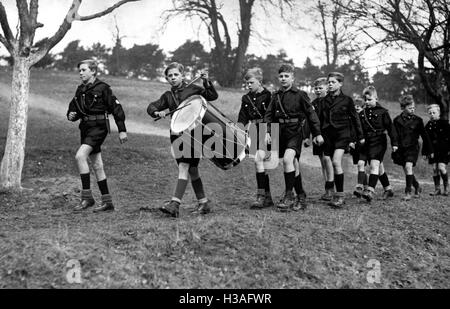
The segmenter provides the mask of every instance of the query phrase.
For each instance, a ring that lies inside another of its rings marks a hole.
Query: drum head
[[[200,125],[203,118],[207,109],[207,101],[201,95],[195,95],[190,97],[184,101],[179,105],[180,110],[176,111],[173,115],[171,121],[171,131],[177,134],[187,131],[193,130],[196,126]]]

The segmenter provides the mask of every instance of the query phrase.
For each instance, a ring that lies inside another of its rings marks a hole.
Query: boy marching
[[[434,158],[433,149],[428,136],[425,130],[422,118],[414,114],[415,112],[415,103],[412,95],[406,95],[400,98],[400,104],[403,111],[400,115],[395,118],[393,122],[398,139],[399,149],[391,154],[395,164],[402,166],[404,170],[406,179],[405,196],[401,199],[408,202],[412,197],[412,185],[415,189],[415,193],[414,197],[419,198],[421,191],[421,187],[414,175],[413,168],[416,165],[419,154],[420,147],[419,142],[419,137],[422,137],[424,154],[428,155],[430,158]]]
[[[167,114],[165,110],[172,112],[185,100],[194,95],[200,95],[210,102],[217,99],[218,95],[213,85],[208,78],[208,73],[205,71],[200,74],[203,81],[203,88],[196,85],[188,85],[184,80],[184,65],[177,63],[171,63],[164,71],[166,79],[171,85],[171,90],[165,92],[157,101],[150,103],[147,109],[147,113],[154,118],[160,117],[165,118]],[[191,143],[190,156],[186,157],[184,155],[176,159],[178,166],[178,179],[173,197],[170,202],[163,205],[159,208],[164,214],[174,217],[179,217],[179,208],[184,194],[190,178],[195,193],[198,200],[198,206],[194,212],[200,214],[206,214],[210,212],[211,208],[205,194],[202,181],[199,172],[198,167],[200,159],[195,154],[194,143]],[[171,132],[170,138],[172,145],[176,142],[178,138],[182,138],[183,134],[178,135]],[[172,152],[175,156],[175,150],[172,146]]]
[[[238,117],[238,123],[245,125],[255,126],[256,130],[256,146],[255,163],[257,187],[256,201],[251,206],[252,209],[260,209],[273,206],[274,204],[271,195],[270,188],[269,177],[265,170],[264,163],[264,159],[266,156],[263,145],[264,140],[260,140],[260,126],[264,121],[264,116],[271,100],[271,94],[262,84],[263,74],[260,68],[253,68],[248,70],[244,78],[249,91],[248,93],[242,96],[242,102]]]
[[[75,157],[80,175],[82,184],[81,203],[73,209],[74,211],[79,212],[95,205],[95,203],[90,186],[90,171],[88,161],[89,158],[92,162],[92,166],[101,194],[101,203],[93,209],[94,212],[113,211],[114,207],[108,187],[101,154],[101,147],[109,132],[109,123],[108,114],[113,114],[119,133],[119,139],[121,143],[127,142],[127,137],[125,123],[125,115],[121,105],[113,94],[109,85],[97,78],[98,70],[97,63],[93,60],[84,60],[77,65],[82,83],[77,89],[74,97],[70,103],[67,113],[67,119],[72,122],[80,120],[81,145]]]

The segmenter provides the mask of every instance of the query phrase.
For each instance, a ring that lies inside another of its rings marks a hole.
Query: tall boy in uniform
[[[75,157],[80,175],[82,184],[81,201],[79,205],[74,208],[74,211],[79,212],[95,205],[95,203],[90,186],[90,172],[88,158],[92,163],[92,167],[94,171],[101,194],[101,203],[96,206],[93,210],[94,212],[113,211],[114,207],[107,183],[107,179],[104,169],[101,153],[101,147],[109,132],[109,123],[108,114],[113,114],[119,133],[119,139],[121,144],[127,141],[127,136],[125,124],[125,115],[121,105],[113,94],[109,85],[97,78],[98,70],[98,64],[93,60],[84,60],[77,65],[82,83],[77,89],[74,97],[70,103],[67,113],[67,119],[72,122],[80,120],[79,126],[81,137],[81,145],[77,152]]]
[[[264,116],[271,100],[271,93],[262,85],[263,73],[260,68],[253,68],[248,70],[244,78],[248,88],[249,88],[249,92],[242,96],[242,102],[238,117],[238,123],[248,126],[248,124],[256,126],[256,148],[255,163],[257,187],[256,201],[251,206],[252,209],[260,209],[273,206],[274,204],[271,195],[270,188],[269,177],[265,170],[264,163],[264,159],[266,156],[263,145],[264,140],[260,140],[260,124],[264,122]]]
[[[307,120],[313,136],[313,142],[319,145],[323,144],[323,139],[321,135],[319,120],[310,102],[307,94],[294,86],[294,67],[289,64],[284,64],[280,67],[278,77],[281,87],[272,97],[272,100],[265,114],[265,121],[268,126],[268,132],[266,135],[266,143],[271,144],[271,123],[278,123],[280,127],[279,146],[279,154],[283,161],[285,184],[285,193],[281,201],[277,206],[280,211],[297,210],[306,208],[306,199],[304,195],[299,194],[296,201],[294,197],[293,189],[296,182],[294,161],[296,157],[300,157],[303,138],[302,133],[302,123],[305,118]],[[303,190],[298,186],[298,191]]]
[[[188,98],[194,95],[200,95],[210,102],[217,99],[218,95],[213,85],[208,78],[208,73],[205,71],[200,74],[203,80],[203,88],[196,85],[188,85],[184,80],[184,65],[175,62],[168,65],[164,72],[167,80],[171,86],[170,90],[165,92],[157,101],[150,103],[147,109],[147,113],[154,118],[158,117],[165,118],[167,109],[171,112],[178,108],[181,103]],[[200,158],[195,155],[196,151],[194,143],[191,143],[190,155],[188,157],[182,156],[176,159],[178,166],[178,179],[173,196],[171,201],[161,206],[160,211],[169,216],[175,217],[179,217],[179,208],[190,178],[195,193],[198,200],[198,206],[194,212],[202,215],[207,214],[211,211],[209,201],[206,197],[203,185],[198,168]],[[178,135],[171,132],[170,138],[172,145],[180,138],[183,138],[183,134]],[[172,147],[172,152],[175,156],[175,151]]]
[[[420,147],[419,141],[419,137],[422,137],[424,150],[428,150],[428,154],[430,158],[434,157],[432,145],[425,130],[423,120],[419,116],[415,115],[415,103],[412,95],[405,95],[400,98],[400,104],[403,111],[400,115],[395,118],[393,122],[398,138],[399,148],[396,152],[392,153],[393,162],[403,167],[405,174],[406,182],[405,195],[401,200],[408,201],[412,199],[412,185],[415,189],[415,193],[414,197],[420,198],[421,188],[417,180],[414,175],[413,168],[416,164],[418,159]]]
[[[323,120],[321,123],[321,127],[325,142],[324,145],[324,155],[332,159],[334,171],[334,176],[336,192],[333,198],[329,205],[335,208],[340,208],[345,204],[344,193],[344,172],[342,166],[342,158],[349,145],[352,140],[352,132],[354,132],[357,141],[363,146],[364,140],[360,120],[355,108],[352,98],[343,94],[341,89],[344,81],[344,77],[341,73],[333,72],[328,75],[328,94],[323,100],[322,105],[318,113]]]

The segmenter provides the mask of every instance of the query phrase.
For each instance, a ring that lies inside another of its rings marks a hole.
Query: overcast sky
[[[82,45],[89,46],[96,42],[100,42],[110,47],[113,43],[113,35],[115,30],[113,14],[117,19],[124,45],[129,48],[135,44],[143,44],[150,43],[157,44],[167,53],[174,50],[188,39],[201,41],[208,51],[211,45],[210,39],[200,30],[196,24],[181,18],[169,24],[165,30],[161,31],[161,12],[172,7],[172,0],[142,0],[135,3],[128,3],[118,9],[112,14],[94,20],[82,22],[76,20],[66,36],[52,51],[54,53],[59,52],[71,41],[79,39]],[[258,55],[263,56],[269,53],[277,53],[279,49],[284,49],[297,66],[302,66],[306,58],[310,57],[315,65],[324,65],[324,56],[319,48],[323,48],[322,43],[315,38],[314,31],[317,31],[317,24],[306,11],[295,16],[290,15],[286,18],[292,24],[300,24],[305,28],[312,28],[316,30],[299,30],[289,26],[274,14],[269,19],[259,7],[256,12],[257,17],[254,21],[253,26],[258,32],[257,36],[252,37],[248,52]],[[40,0],[39,16],[38,21],[44,24],[43,28],[38,29],[36,37],[37,40],[55,33],[62,21],[73,0]],[[363,64],[373,73],[376,66],[402,58],[407,59],[409,55],[383,54],[373,49],[365,55]],[[236,27],[239,16],[236,1],[225,0],[223,11],[229,25],[232,39],[236,39]],[[79,13],[83,15],[88,15],[106,8],[118,0],[84,0]],[[17,22],[16,0],[0,0],[6,8],[11,28],[15,29]],[[5,49],[1,47],[1,53],[6,53]],[[262,41],[258,36],[264,37],[266,41]]]

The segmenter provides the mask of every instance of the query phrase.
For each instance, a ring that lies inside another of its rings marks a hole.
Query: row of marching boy
[[[279,123],[279,136],[271,137],[270,124],[264,140],[258,140],[258,150],[255,157],[257,192],[256,199],[251,207],[257,209],[275,206],[271,194],[269,179],[264,162],[269,156],[264,150],[274,137],[279,139],[279,155],[283,163],[285,190],[281,200],[275,204],[279,211],[302,210],[307,209],[307,201],[300,172],[300,157],[303,144],[312,134],[313,152],[320,158],[325,182],[325,192],[321,199],[329,202],[330,207],[341,208],[345,204],[344,193],[344,173],[342,162],[344,153],[349,149],[358,168],[358,182],[354,194],[370,202],[373,198],[378,179],[384,188],[383,198],[389,198],[394,195],[382,162],[387,148],[386,132],[390,138],[394,163],[401,165],[405,172],[406,184],[404,200],[411,200],[413,186],[417,197],[421,189],[413,173],[419,154],[419,135],[423,141],[422,152],[433,166],[436,189],[433,194],[447,194],[448,180],[446,170],[449,154],[450,125],[440,119],[439,105],[428,106],[430,121],[425,127],[422,118],[415,115],[415,105],[412,96],[401,97],[402,113],[392,121],[387,110],[379,105],[375,88],[369,87],[363,91],[362,102],[355,102],[341,91],[345,77],[338,72],[331,73],[325,78],[318,78],[314,84],[316,99],[311,103],[307,94],[294,85],[294,67],[284,63],[279,69],[278,76],[280,88],[272,94],[262,85],[262,71],[257,68],[249,69],[244,78],[250,91],[243,96],[238,118],[240,124]],[[122,144],[127,141],[124,110],[108,85],[97,78],[97,63],[91,59],[78,63],[80,78],[82,82],[69,106],[67,117],[70,121],[80,120],[81,145],[75,156],[82,183],[81,200],[74,210],[83,211],[93,206],[93,212],[113,211],[114,207],[108,187],[101,154],[101,146],[109,131],[108,114],[112,114],[119,130],[119,139]],[[206,71],[202,72],[203,87],[184,82],[184,66],[174,62],[165,68],[165,76],[171,87],[157,100],[149,104],[147,111],[152,118],[164,118],[178,109],[180,104],[191,96],[200,95],[208,101],[216,100],[218,95]],[[181,201],[190,180],[198,201],[194,212],[203,215],[211,212],[211,203],[206,196],[199,170],[199,158],[187,157],[177,157],[178,177],[173,196],[170,201],[158,207],[163,213],[178,218]],[[91,189],[88,159],[92,161],[92,166],[101,194],[101,202],[96,205]],[[170,139],[173,144],[181,135],[171,134]],[[440,178],[443,178],[444,190],[440,189]],[[366,165],[371,169],[367,178]]]

